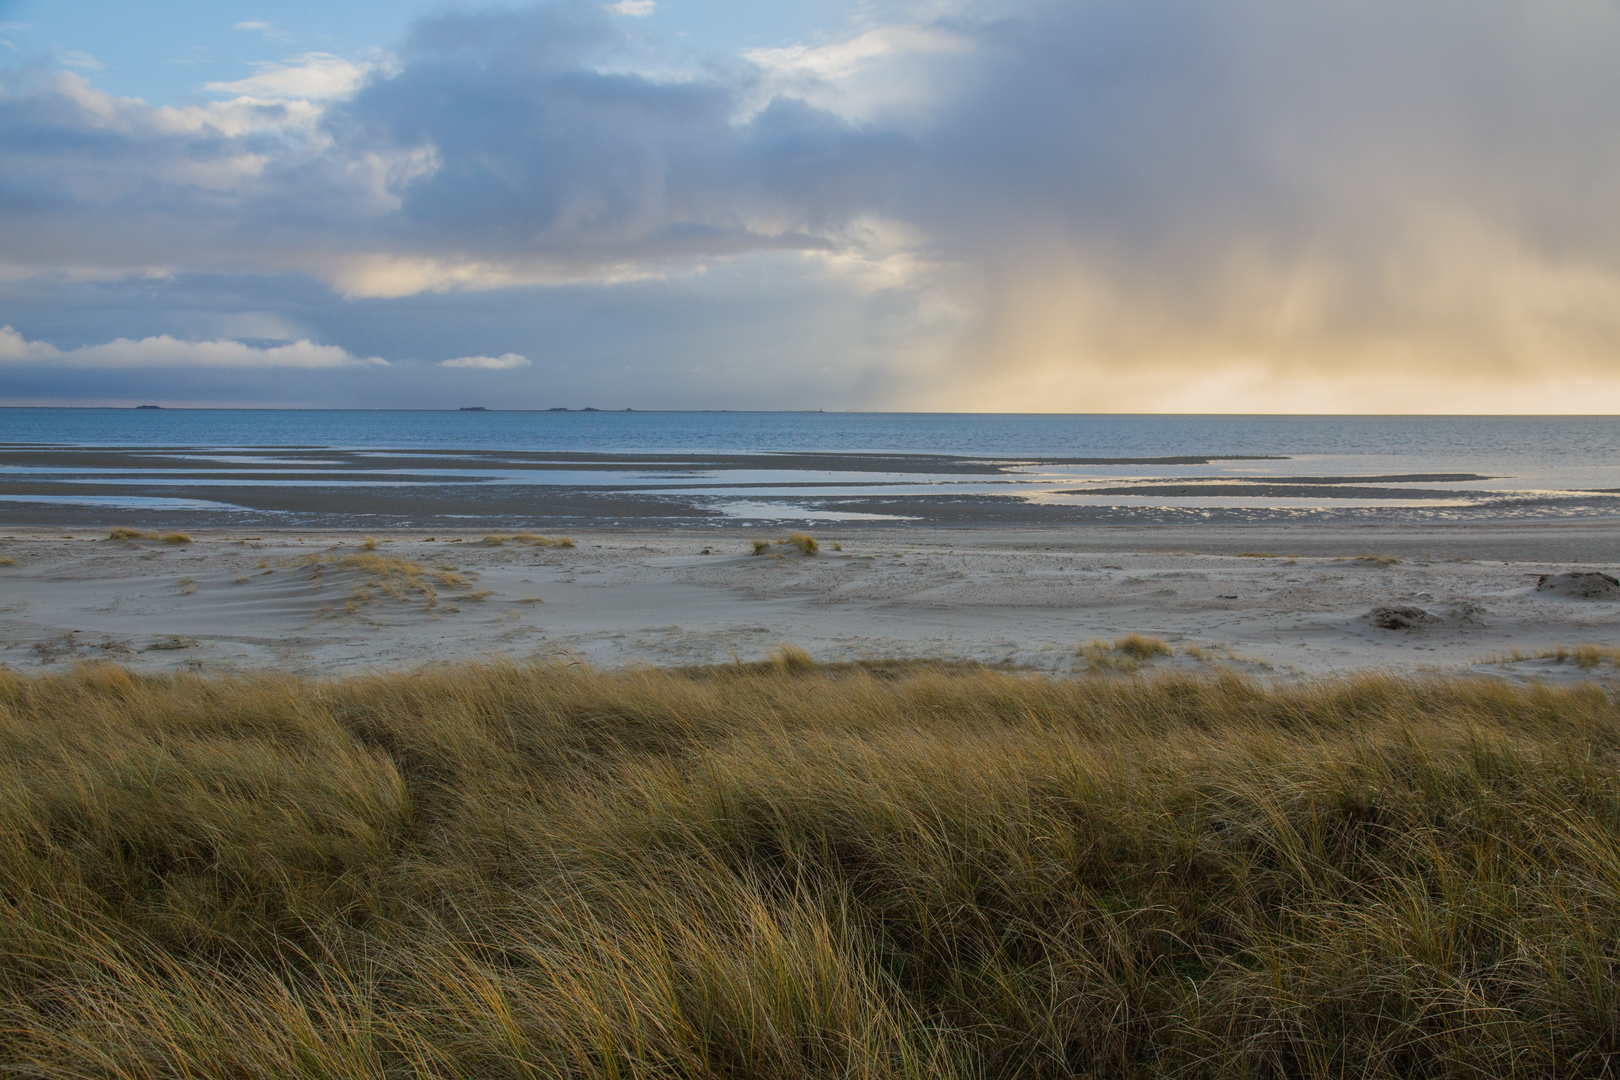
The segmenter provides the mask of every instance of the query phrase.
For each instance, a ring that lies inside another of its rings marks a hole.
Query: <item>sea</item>
[[[409,529],[751,527],[801,524],[979,526],[1312,521],[1420,522],[1608,518],[1620,513],[1620,421],[1613,417],[1370,417],[760,412],[249,410],[0,408],[0,525],[82,527],[127,524],[268,528]]]

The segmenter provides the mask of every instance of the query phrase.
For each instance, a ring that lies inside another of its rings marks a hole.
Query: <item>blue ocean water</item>
[[[207,514],[272,523],[408,524],[439,519],[538,520],[615,524],[756,520],[1105,520],[1266,519],[1357,514],[1410,519],[1611,515],[1620,511],[1620,421],[1609,417],[1371,417],[826,413],[0,409],[0,521],[109,520],[134,513],[175,519]]]
[[[523,412],[315,410],[175,410],[0,408],[0,443],[99,446],[319,447],[731,453],[857,451],[1017,456],[1101,456],[1219,454],[1362,457],[1456,461],[1479,458],[1490,468],[1620,466],[1620,417],[1408,417],[739,412]]]

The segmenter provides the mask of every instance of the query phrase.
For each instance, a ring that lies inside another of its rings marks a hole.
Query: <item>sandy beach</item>
[[[87,661],[111,661],[141,670],[224,673],[273,668],[314,675],[393,670],[459,659],[565,657],[600,666],[709,664],[762,658],[784,643],[803,647],[819,662],[904,657],[953,658],[1057,672],[1134,666],[1126,657],[1087,645],[1134,633],[1160,638],[1174,651],[1145,661],[1145,670],[1225,664],[1260,676],[1306,677],[1373,669],[1401,672],[1468,672],[1517,680],[1614,679],[1614,660],[1556,656],[1557,646],[1620,646],[1620,598],[1578,597],[1536,587],[1543,575],[1613,570],[1620,561],[1620,522],[1540,523],[1525,525],[1310,527],[815,530],[821,550],[808,558],[789,545],[752,554],[763,529],[577,533],[573,547],[542,546],[533,539],[486,540],[484,534],[325,534],[197,532],[185,544],[160,538],[109,539],[106,531],[14,530],[0,545],[0,662],[22,671],[48,671]]]

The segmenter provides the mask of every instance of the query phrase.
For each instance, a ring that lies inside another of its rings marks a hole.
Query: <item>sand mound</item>
[[[1600,572],[1571,572],[1539,576],[1535,592],[1571,598],[1588,599],[1620,600],[1620,581],[1614,577]]]
[[[1415,606],[1382,606],[1373,608],[1365,617],[1376,627],[1389,630],[1414,629],[1444,625],[1454,627],[1484,626],[1485,609],[1475,604],[1467,603],[1452,609],[1442,616]]]
[[[1367,616],[1374,626],[1384,629],[1416,629],[1431,625],[1437,625],[1443,621],[1440,617],[1421,608],[1408,606],[1380,606],[1372,609]]]

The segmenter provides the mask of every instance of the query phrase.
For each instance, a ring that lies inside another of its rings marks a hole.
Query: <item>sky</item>
[[[86,0],[0,0],[0,404],[435,408],[838,409],[1049,412],[1620,413],[1620,0],[627,0],[494,5],[375,0],[175,0],[156,6]]]

